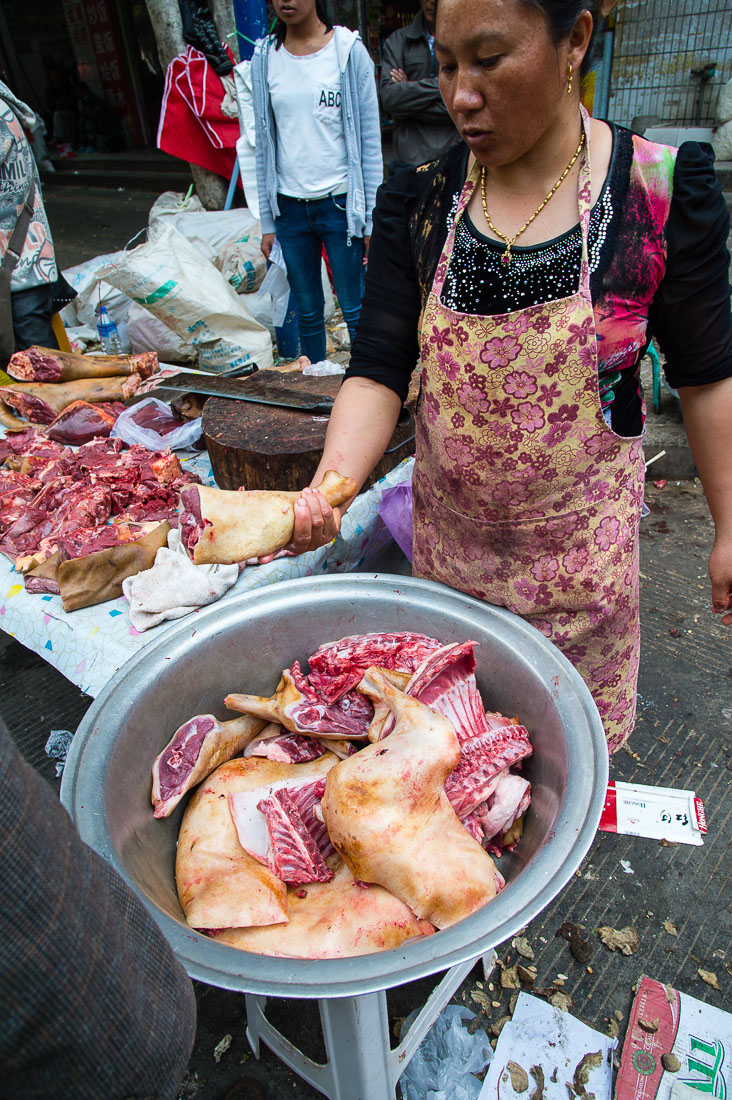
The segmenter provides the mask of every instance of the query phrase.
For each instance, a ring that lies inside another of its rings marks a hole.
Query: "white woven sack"
[[[246,296],[239,296],[214,265],[206,260],[166,218],[162,225],[150,233],[148,242],[126,253],[116,262],[102,269],[98,274],[157,316],[185,342],[196,346],[200,368],[214,372],[230,369],[254,361],[261,367],[271,366],[273,359],[272,339],[266,328],[254,319],[246,303]]]

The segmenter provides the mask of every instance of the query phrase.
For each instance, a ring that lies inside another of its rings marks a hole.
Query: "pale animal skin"
[[[262,490],[246,491],[222,490],[206,486],[198,486],[201,515],[206,525],[193,549],[192,558],[195,564],[232,564],[278,552],[291,541],[294,528],[294,503],[301,493]],[[334,471],[328,471],[318,487],[332,507],[336,507],[354,495],[358,487],[354,479],[342,477]]]
[[[332,880],[326,883],[314,883],[288,890],[289,924],[266,927],[229,929],[213,934],[211,938],[237,948],[272,956],[303,958],[331,958],[350,957],[395,948],[411,939],[434,933],[434,927],[427,921],[416,918],[409,908],[382,887],[375,885],[366,889],[357,883],[345,864],[341,863]]]
[[[383,740],[374,742],[335,766],[328,774],[321,810],[333,844],[357,879],[382,884],[417,914],[442,929],[457,922],[490,901],[496,893],[496,868],[491,858],[457,818],[444,791],[444,781],[460,759],[460,746],[451,722],[393,686],[380,669],[369,669],[358,689],[388,704],[396,719],[395,729]]]
[[[338,758],[328,754],[307,764],[290,765],[259,758],[236,758],[225,763],[196,790],[186,808],[179,833],[176,863],[176,882],[180,902],[189,925],[198,929],[221,929],[285,923],[288,919],[287,888],[281,879],[247,853],[241,846],[229,808],[228,794],[255,789],[289,778],[316,778],[325,774]]]

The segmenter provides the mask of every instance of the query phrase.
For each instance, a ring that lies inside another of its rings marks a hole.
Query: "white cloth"
[[[122,585],[124,595],[128,601],[130,622],[136,631],[142,632],[166,620],[181,618],[197,608],[215,602],[236,582],[239,574],[239,565],[194,565],[186,555],[177,531],[172,530],[168,536],[169,548],[161,547],[157,552],[154,564],[151,568],[125,579]]]
[[[283,45],[270,51],[268,69],[268,84],[277,133],[277,190],[289,197],[315,199],[347,190],[348,161],[341,107],[341,77],[334,36],[329,43],[316,53],[300,56],[289,53]]]

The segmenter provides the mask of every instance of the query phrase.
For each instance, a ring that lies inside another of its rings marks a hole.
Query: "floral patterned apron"
[[[644,466],[641,437],[623,438],[614,433],[603,417],[598,386],[597,345],[591,297],[587,237],[592,197],[588,141],[579,159],[578,202],[583,251],[578,292],[566,298],[495,316],[467,315],[446,308],[440,299],[455,237],[455,229],[479,180],[476,164],[466,180],[425,308],[422,329],[422,392],[417,417],[417,444],[414,477],[414,572],[518,613],[558,646],[581,673],[593,696],[604,724],[610,753],[621,747],[634,725],[639,654],[639,522],[643,498]]]

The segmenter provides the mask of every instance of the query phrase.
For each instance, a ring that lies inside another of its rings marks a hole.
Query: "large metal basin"
[[[224,988],[278,996],[318,998],[356,995],[383,989],[431,974],[483,953],[507,939],[543,909],[571,878],[593,840],[602,809],[608,778],[608,758],[602,726],[591,695],[573,666],[536,630],[512,614],[432,582],[387,574],[344,574],[288,581],[216,604],[172,626],[119,670],[90,708],[76,733],[64,772],[61,795],[84,840],[119,870],[148,906],[191,977]],[[231,718],[221,702],[228,691],[271,694],[284,666],[313,652],[319,644],[349,634],[388,630],[422,631],[445,642],[477,640],[477,680],[487,707],[519,716],[530,732],[535,750],[524,771],[533,784],[533,799],[521,843],[500,865],[509,885],[492,903],[447,930],[387,952],[340,960],[289,960],[256,955],[215,943],[186,926],[176,894],[173,871],[176,840],[183,803],[168,820],[154,820],[150,804],[151,762],[181,722],[202,711]]]

